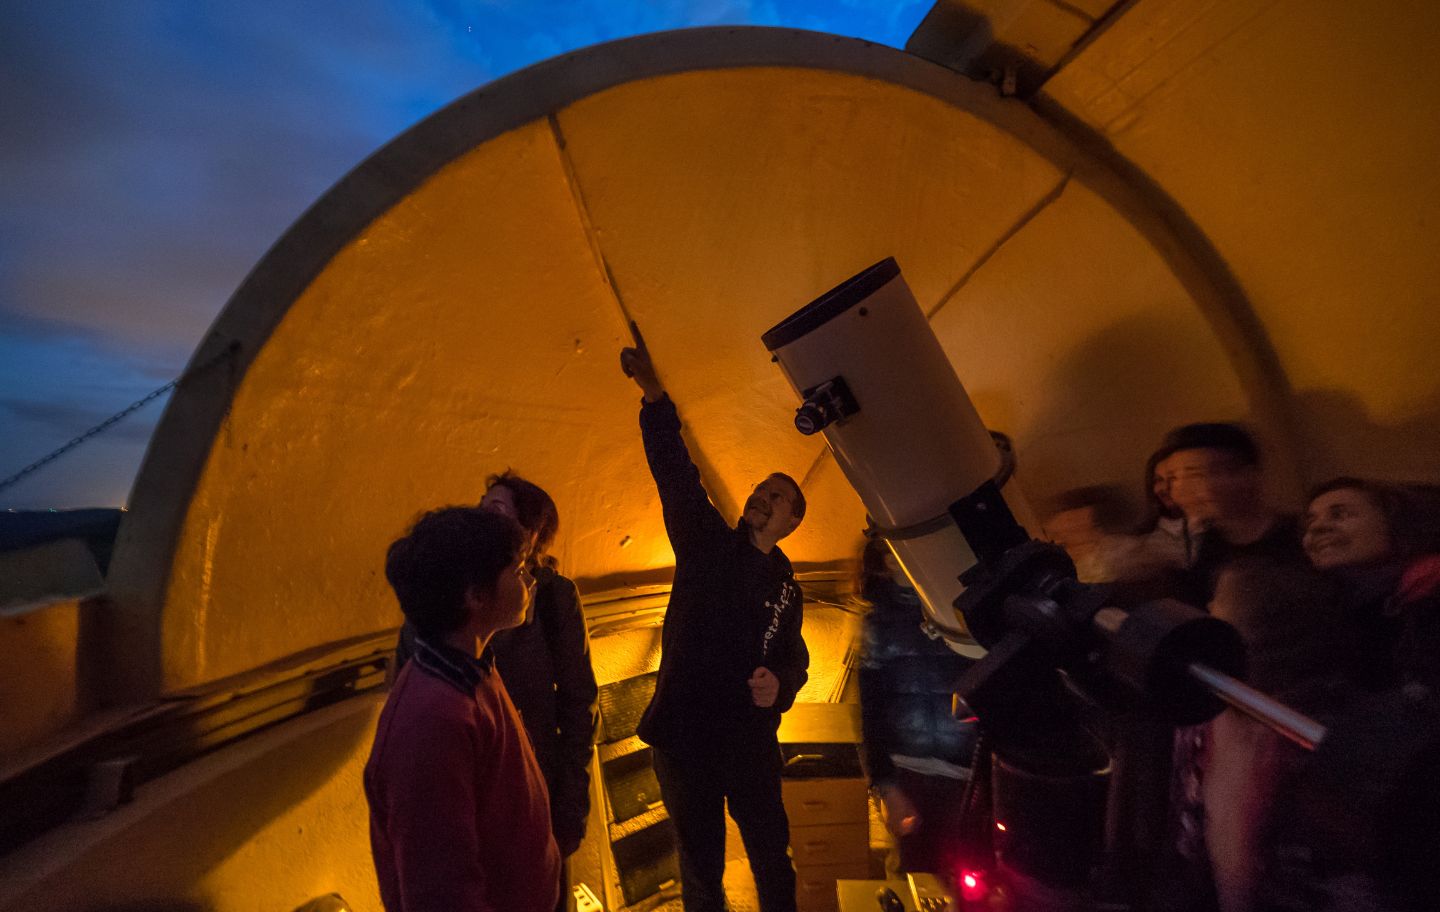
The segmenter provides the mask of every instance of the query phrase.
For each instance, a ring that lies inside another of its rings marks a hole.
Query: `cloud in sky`
[[[327,188],[386,141],[448,102],[504,74],[569,50],[644,32],[716,24],[785,25],[902,44],[931,3],[876,0],[348,0],[344,2],[143,0],[104,4],[83,0],[21,0],[0,22],[0,224],[0,477],[7,475],[178,374],[226,299],[271,244]],[[158,402],[0,497],[0,508],[108,505],[122,502],[162,406]]]
[[[167,382],[170,372],[142,356],[128,354],[95,332],[74,326],[6,314],[0,340],[0,473],[6,478]],[[112,427],[102,436],[31,475],[0,494],[0,506],[23,508],[122,504],[164,402],[163,397]]]

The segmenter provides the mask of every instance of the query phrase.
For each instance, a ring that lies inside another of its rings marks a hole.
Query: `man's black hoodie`
[[[637,729],[643,741],[672,753],[699,754],[775,743],[780,714],[789,709],[807,677],[809,655],[801,635],[802,596],[787,558],[777,546],[766,555],[752,544],[745,522],[730,526],[710,501],[680,434],[681,425],[674,405],[667,396],[642,406],[640,421],[646,456],[660,496],[666,529],[676,560],[675,576],[662,634],[662,652],[655,693]],[[779,680],[779,692],[773,707],[755,707],[747,681],[757,667],[767,667]]]

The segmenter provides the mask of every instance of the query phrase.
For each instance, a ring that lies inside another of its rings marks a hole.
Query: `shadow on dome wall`
[[[1292,466],[1275,457],[1265,426],[1254,416],[1233,377],[1217,376],[1206,353],[1196,351],[1194,337],[1181,322],[1149,314],[1125,319],[1101,328],[1075,346],[1033,385],[1047,397],[1033,419],[1018,426],[1008,424],[1026,408],[1012,387],[976,385],[971,395],[983,417],[996,426],[1008,426],[1015,438],[1021,483],[1030,491],[1055,491],[1096,484],[1117,484],[1133,502],[1141,496],[1141,473],[1148,450],[1134,445],[1134,440],[1157,442],[1171,427],[1200,420],[1241,421],[1253,427],[1268,452],[1267,469],[1273,493],[1284,507],[1298,509],[1300,496],[1311,486],[1341,474],[1404,482],[1440,480],[1440,394],[1435,394],[1401,421],[1380,422],[1354,392],[1337,389],[1311,389],[1296,391],[1297,458]],[[1155,351],[1168,353],[1163,375],[1156,375]]]
[[[1182,326],[1160,319],[1136,318],[1109,325],[1078,345],[1036,386],[1050,393],[1050,401],[1034,422],[1017,430],[1017,451],[1022,480],[1040,490],[1058,490],[1098,483],[1114,483],[1138,498],[1143,464],[1148,452],[1130,445],[1135,439],[1158,442],[1166,430],[1184,423],[1205,420],[1239,421],[1249,424],[1267,445],[1266,430],[1246,406],[1237,386],[1224,391],[1205,356],[1194,352]],[[1299,435],[1295,466],[1268,459],[1267,470],[1273,493],[1283,505],[1298,509],[1300,495],[1311,486],[1341,474],[1404,482],[1440,480],[1440,393],[1404,420],[1391,423],[1379,422],[1355,393],[1337,389],[1308,389],[1294,394]],[[1005,408],[1007,394],[980,389],[974,395],[979,403]],[[1169,353],[1163,378],[1153,375],[1156,351]],[[1063,461],[1052,455],[1056,438],[1070,438]],[[1129,428],[1124,439],[1098,429]],[[1083,413],[1084,425],[1075,421]]]
[[[1355,475],[1403,482],[1440,480],[1440,394],[1432,395],[1424,406],[1402,421],[1387,424],[1377,421],[1355,394],[1337,389],[1300,390],[1296,396],[1303,442],[1304,473],[1308,483],[1316,484],[1338,475]]]
[[[1088,484],[1111,483],[1138,490],[1148,449],[1137,441],[1157,443],[1169,428],[1195,420],[1240,418],[1248,405],[1232,374],[1216,376],[1210,352],[1196,350],[1196,340],[1185,325],[1163,316],[1129,317],[1104,327],[1073,346],[1057,364],[1037,380],[1033,389],[1043,392],[1043,404],[1028,424],[1014,429],[1019,476],[1028,491],[1057,491]],[[1157,373],[1156,351],[1170,353],[1162,371]],[[988,393],[983,387],[974,394],[979,403],[988,402]]]

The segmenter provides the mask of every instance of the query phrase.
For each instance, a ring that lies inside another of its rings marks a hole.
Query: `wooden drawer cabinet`
[[[863,778],[828,779],[787,779],[782,781],[783,799],[791,828],[816,825],[866,822],[868,791],[866,782]]]
[[[832,865],[869,865],[868,824],[863,821],[858,823],[832,824],[791,828],[791,845],[796,868]]]
[[[800,912],[832,912],[837,908],[835,880],[869,877],[868,805],[866,784],[862,779],[784,780],[782,786],[790,827],[790,840],[797,878],[797,907]]]
[[[797,868],[797,907],[800,912],[837,912],[839,907],[837,895],[837,880],[859,878],[866,869],[866,865],[832,865],[816,867]]]
[[[869,877],[868,790],[858,761],[858,707],[852,704],[798,704],[782,718],[780,737],[786,761],[782,792],[790,828],[790,841],[797,877],[797,905],[800,912],[835,912],[837,908],[836,880]]]

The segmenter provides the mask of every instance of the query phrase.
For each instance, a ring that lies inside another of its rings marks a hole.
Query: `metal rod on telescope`
[[[1200,663],[1191,663],[1187,668],[1190,675],[1202,683],[1223,701],[1306,749],[1313,751],[1326,734],[1326,727],[1236,679]]]

